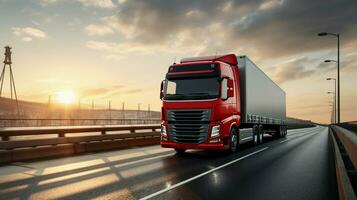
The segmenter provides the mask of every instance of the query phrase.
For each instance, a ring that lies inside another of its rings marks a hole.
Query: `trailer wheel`
[[[233,153],[237,151],[238,147],[239,140],[238,135],[236,128],[232,128],[230,132],[229,148],[230,152]]]
[[[183,155],[185,153],[186,149],[179,149],[175,148],[176,154],[181,155]]]
[[[285,125],[283,128],[283,137],[286,137],[287,133],[287,127]]]
[[[256,125],[254,125],[253,128],[253,136],[252,145],[255,146],[259,144],[258,134],[259,134],[258,130],[258,126]]]
[[[264,136],[263,138],[264,134],[263,125],[259,125],[258,128],[258,135],[259,139],[257,140],[259,140],[259,144],[262,144],[263,142],[263,140]]]

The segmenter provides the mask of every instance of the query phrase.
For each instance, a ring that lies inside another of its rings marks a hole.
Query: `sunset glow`
[[[56,97],[56,98],[58,102],[58,103],[65,104],[70,104],[74,103],[76,99],[76,95],[74,91],[68,90],[65,90],[57,92]]]

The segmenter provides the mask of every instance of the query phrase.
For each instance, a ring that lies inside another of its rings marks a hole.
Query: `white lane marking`
[[[230,165],[246,158],[263,151],[269,148],[270,147],[266,147],[261,149],[246,155],[229,162],[212,169],[202,173],[190,178],[175,184],[164,189],[158,191],[142,198],[139,200],[146,200],[152,198],[168,191],[173,189],[190,182],[201,177],[213,172]]]
[[[287,141],[289,141],[289,139],[286,139],[280,142],[278,143],[283,143]]]

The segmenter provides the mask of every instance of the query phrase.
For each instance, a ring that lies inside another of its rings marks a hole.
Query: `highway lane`
[[[107,199],[211,199],[239,198],[244,199],[337,199],[337,191],[332,150],[328,142],[327,128],[320,127],[290,130],[287,137],[277,140],[269,141],[261,145],[251,148],[244,145],[237,154],[229,155],[217,152],[197,151],[189,151],[185,156],[178,156],[170,149],[163,149],[158,146],[154,146],[78,156],[53,160],[23,163],[16,163],[12,165],[0,167],[0,199],[86,199],[90,198]]]

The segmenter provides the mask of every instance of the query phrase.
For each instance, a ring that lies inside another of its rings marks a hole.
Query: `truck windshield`
[[[213,78],[206,78],[184,79],[180,79],[166,80],[165,100],[183,100],[206,99],[211,99],[219,97],[219,80],[218,76]]]

